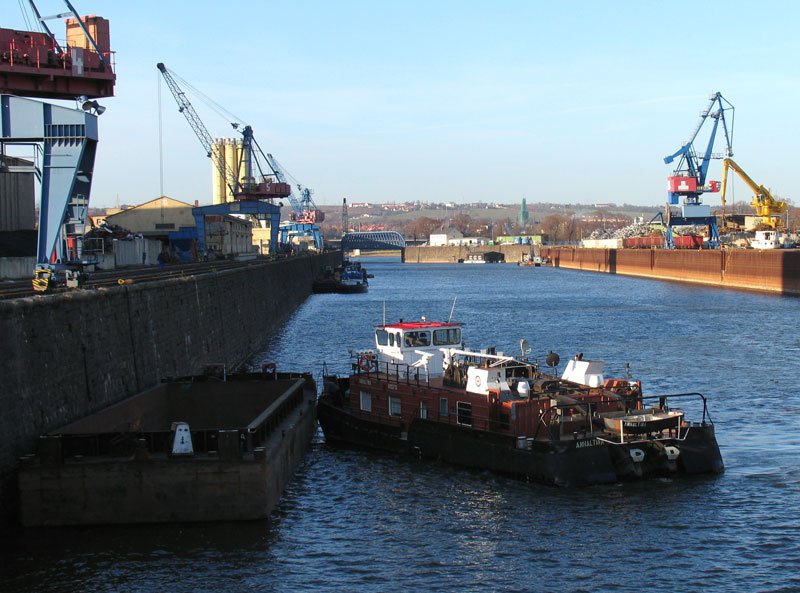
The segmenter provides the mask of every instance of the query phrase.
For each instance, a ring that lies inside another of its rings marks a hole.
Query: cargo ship
[[[558,486],[575,486],[697,474],[719,474],[725,470],[704,395],[697,393],[644,396],[640,380],[604,378],[602,362],[575,356],[558,376],[559,356],[551,352],[543,365],[528,358],[529,347],[521,340],[521,356],[509,356],[490,348],[479,351],[464,349],[461,323],[424,320],[383,324],[374,328],[375,347],[355,353],[350,372],[345,377],[324,373],[324,390],[318,404],[318,418],[328,443],[361,446],[435,459]],[[697,410],[699,419],[689,420],[681,405]]]

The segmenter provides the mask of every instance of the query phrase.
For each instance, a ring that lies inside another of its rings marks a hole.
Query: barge
[[[178,522],[263,519],[268,516],[306,450],[315,431],[316,386],[310,374],[276,372],[272,364],[261,371],[229,374],[219,367],[201,375],[166,380],[159,385],[41,437],[37,454],[22,458],[19,480],[21,522],[26,526],[50,526],[127,523]]]
[[[477,351],[464,349],[460,323],[422,321],[385,324],[375,327],[375,348],[358,352],[347,376],[325,374],[323,394],[318,403],[318,417],[327,442],[367,447],[437,459],[559,486],[574,486],[696,474],[718,474],[725,470],[704,396],[698,393],[644,396],[640,382],[627,379],[604,379],[602,361],[584,360],[581,354],[568,362],[561,376],[555,374],[560,358],[551,351],[544,366],[526,358],[527,344],[521,341],[522,357],[508,356],[490,349]],[[699,418],[690,420],[681,407],[684,403],[698,412]]]

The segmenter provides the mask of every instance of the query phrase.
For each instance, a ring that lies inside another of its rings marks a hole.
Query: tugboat
[[[704,395],[697,393],[644,396],[640,381],[604,378],[602,361],[584,360],[582,354],[569,361],[560,377],[557,373],[560,357],[551,351],[544,366],[527,358],[528,344],[522,339],[520,357],[506,355],[491,348],[477,352],[463,348],[462,323],[423,320],[385,324],[375,327],[375,348],[357,352],[349,376],[324,375],[324,391],[318,403],[318,417],[327,442],[400,452],[498,472],[551,485],[574,486],[696,474],[720,474],[724,467]],[[702,418],[690,421],[677,405],[693,400]]]
[[[344,261],[342,265],[336,268],[329,267],[325,269],[322,277],[312,281],[312,293],[363,293],[368,291],[368,275],[366,269],[362,268],[360,262],[356,262]]]

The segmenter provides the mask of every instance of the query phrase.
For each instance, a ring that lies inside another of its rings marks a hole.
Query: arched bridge
[[[394,231],[375,231],[371,232],[348,232],[342,237],[341,244],[342,251],[351,251],[356,249],[365,250],[393,250],[405,248],[406,244],[404,237],[398,232]]]

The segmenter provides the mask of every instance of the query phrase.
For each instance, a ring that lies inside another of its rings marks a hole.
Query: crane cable
[[[22,17],[25,23],[27,30],[33,30],[31,24],[29,20],[27,11],[24,7],[24,0],[17,0],[22,14]],[[41,28],[41,24],[39,24],[39,31]]]
[[[181,83],[182,87],[187,89],[216,113],[228,121],[233,128],[237,129],[241,126],[247,125],[245,121],[234,114],[206,95],[172,70],[168,68],[168,72],[177,80]]]

